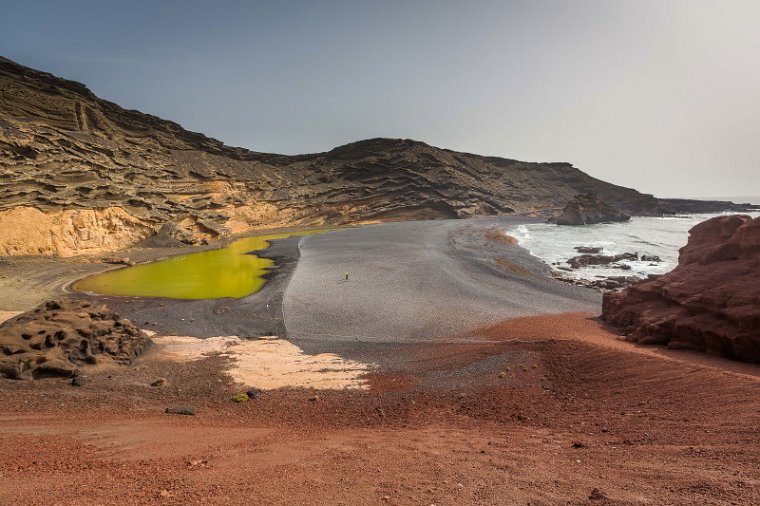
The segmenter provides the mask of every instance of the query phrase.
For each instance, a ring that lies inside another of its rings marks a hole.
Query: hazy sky
[[[20,63],[85,83],[98,95],[127,107],[161,116],[234,145],[265,151],[291,154],[321,151],[370,136],[408,137],[441,147],[532,161],[569,161],[596,177],[662,196],[760,195],[760,0],[692,0],[360,1],[103,1],[0,1],[0,54]]]

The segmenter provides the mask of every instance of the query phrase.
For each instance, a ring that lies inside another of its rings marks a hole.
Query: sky
[[[0,56],[86,84],[93,92],[124,107],[163,117],[232,145],[260,151],[293,154],[324,151],[349,142],[372,137],[412,138],[443,148],[531,161],[568,161],[595,177],[664,197],[760,196],[760,0],[599,0],[453,1],[445,0],[171,1],[0,0]]]

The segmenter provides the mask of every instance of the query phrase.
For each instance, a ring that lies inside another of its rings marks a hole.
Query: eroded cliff
[[[348,144],[324,153],[290,156],[261,153],[226,146],[222,142],[185,130],[173,122],[123,108],[95,96],[86,86],[0,59],[0,219],[5,236],[0,254],[48,254],[67,255],[96,252],[128,246],[163,229],[184,242],[211,240],[250,230],[286,226],[360,223],[369,221],[472,216],[559,208],[578,193],[593,193],[630,214],[658,214],[674,210],[674,204],[593,178],[567,163],[532,163],[460,153],[409,140],[373,139]]]

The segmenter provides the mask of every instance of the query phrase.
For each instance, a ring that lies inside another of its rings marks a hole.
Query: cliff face
[[[734,215],[713,218],[697,225],[690,232],[689,242],[680,252],[678,267],[671,272],[658,278],[636,284],[621,292],[611,292],[604,295],[602,319],[624,329],[630,340],[641,343],[665,344],[670,347],[693,349],[744,361],[760,363],[760,218],[753,219],[747,216]]]
[[[127,246],[165,227],[185,242],[211,240],[250,229],[302,225],[347,224],[381,220],[469,216],[530,211],[560,207],[577,194],[592,192],[630,214],[657,214],[675,209],[673,204],[592,178],[567,163],[533,163],[454,152],[410,140],[373,139],[345,145],[324,153],[290,156],[260,153],[226,146],[221,142],[183,129],[177,124],[121,107],[96,97],[84,85],[30,69],[0,58],[0,222],[0,244],[14,243],[0,254],[70,254],[104,251]],[[61,213],[93,209],[106,210],[120,219],[92,231],[110,237],[71,240],[64,248],[40,242],[34,237],[47,237],[63,219]],[[46,215],[30,220],[30,212],[11,214],[19,207],[42,211]],[[26,244],[15,240],[19,230],[33,230]]]

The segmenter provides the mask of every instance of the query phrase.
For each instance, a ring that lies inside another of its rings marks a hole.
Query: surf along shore
[[[599,294],[547,278],[548,268],[500,233],[521,219],[392,223],[274,242],[266,252],[279,265],[263,289],[248,298],[193,301],[90,296],[158,335],[253,338],[275,335],[299,347],[304,357],[330,353],[339,359],[368,365],[361,375],[364,389],[275,388],[248,402],[234,403],[229,399],[249,386],[229,375],[237,358],[222,349],[194,360],[170,360],[160,346],[129,368],[88,373],[86,386],[75,388],[60,380],[0,381],[0,503],[48,504],[52,493],[62,504],[282,504],[305,503],[342,504],[599,504],[760,502],[760,457],[757,452],[760,382],[757,367],[681,351],[639,347],[623,341],[597,322]],[[70,281],[104,266],[46,259],[19,259],[15,269],[3,264],[0,270],[20,287],[40,282],[40,288],[24,300],[56,294]],[[196,416],[166,415],[164,407],[193,405]],[[28,309],[4,290],[1,310]],[[131,260],[167,254],[155,251],[130,253]]]

